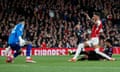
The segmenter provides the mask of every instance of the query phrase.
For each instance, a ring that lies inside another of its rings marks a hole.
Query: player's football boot
[[[72,62],[76,62],[77,60],[78,59],[74,59],[72,58],[67,61]]]
[[[26,58],[26,63],[35,63],[37,62],[31,59],[33,58]]]
[[[115,61],[116,59],[115,58],[111,58],[110,61]]]

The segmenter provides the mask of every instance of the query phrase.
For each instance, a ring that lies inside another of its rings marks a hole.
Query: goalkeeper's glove
[[[22,38],[20,35],[19,40],[19,44],[20,46],[24,46],[26,43],[27,42],[23,39]]]

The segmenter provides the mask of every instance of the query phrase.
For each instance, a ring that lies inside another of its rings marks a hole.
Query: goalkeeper
[[[26,56],[26,62],[33,63],[35,63],[35,60],[34,62],[30,56],[30,52],[32,47],[32,45],[29,41],[25,41],[22,37],[25,23],[25,19],[23,18],[22,17],[19,21],[19,22],[12,30],[9,36],[8,41],[9,46],[6,50],[6,54],[9,52],[10,48],[15,51],[16,51],[12,56],[12,54],[8,56],[7,55],[7,59],[6,62],[11,63],[13,63],[15,58],[19,55],[20,55],[22,51],[21,52],[21,47],[25,45],[27,45],[27,49],[26,54],[27,58]]]

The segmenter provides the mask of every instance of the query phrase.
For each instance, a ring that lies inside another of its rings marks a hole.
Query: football
[[[7,63],[12,63],[13,62],[13,58],[10,56],[8,56],[6,62]]]

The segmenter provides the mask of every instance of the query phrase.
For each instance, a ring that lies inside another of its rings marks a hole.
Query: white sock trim
[[[30,59],[32,57],[28,56],[27,55],[26,59]]]

